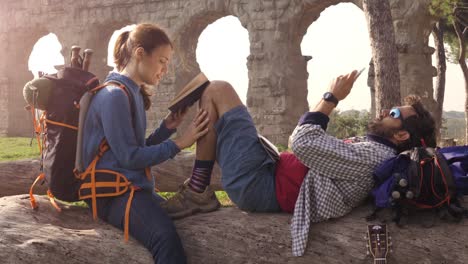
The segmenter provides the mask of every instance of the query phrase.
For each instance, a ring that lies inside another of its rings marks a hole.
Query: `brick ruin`
[[[0,48],[4,51],[0,65],[0,134],[11,136],[29,136],[31,132],[30,118],[24,107],[22,93],[23,85],[33,77],[28,68],[28,59],[34,45],[40,38],[50,33],[56,34],[63,48],[62,52],[68,65],[70,46],[77,44],[95,51],[93,62],[90,70],[102,79],[110,69],[107,65],[107,51],[109,40],[114,31],[127,25],[143,22],[153,22],[162,26],[170,33],[176,47],[171,70],[158,87],[158,96],[154,98],[155,106],[148,115],[149,129],[165,116],[168,103],[182,85],[199,71],[195,53],[199,36],[208,25],[220,18],[231,15],[237,17],[249,33],[250,51],[247,62],[249,80],[247,96],[247,105],[260,132],[276,143],[285,145],[299,117],[308,109],[307,94],[307,63],[301,53],[300,43],[308,28],[327,7],[344,2],[351,2],[361,8],[361,1],[315,0],[153,0],[93,0],[85,1],[63,0],[3,0],[0,9]],[[419,94],[430,105],[434,105],[432,82],[434,71],[431,61],[431,55],[434,50],[428,46],[428,38],[431,31],[432,21],[427,9],[429,0],[390,0],[400,61],[401,96],[411,93]]]

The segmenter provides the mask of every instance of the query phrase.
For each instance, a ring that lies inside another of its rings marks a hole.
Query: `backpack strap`
[[[85,170],[82,159],[83,139],[83,125],[85,121],[89,107],[89,106],[94,95],[102,89],[110,85],[115,85],[124,91],[129,99],[132,115],[132,121],[133,119],[133,109],[132,100],[130,100],[130,95],[126,87],[122,83],[116,82],[107,82],[103,84],[91,89],[82,96],[80,100],[79,105],[80,110],[79,117],[78,128],[77,143],[75,159],[75,175],[81,173]]]

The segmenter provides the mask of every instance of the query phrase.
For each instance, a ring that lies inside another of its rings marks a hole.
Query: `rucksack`
[[[454,178],[458,196],[468,195],[468,146],[454,146],[441,148],[438,150],[444,157],[449,165],[451,171]]]
[[[41,164],[40,169],[42,172],[36,180],[36,182],[43,180],[47,183],[48,189],[48,195],[50,198],[55,197],[62,201],[73,202],[79,200],[78,191],[81,183],[74,173],[78,130],[79,106],[80,98],[88,91],[99,86],[99,81],[97,77],[91,73],[75,67],[66,67],[51,75],[45,75],[26,84],[24,91],[25,97],[30,96],[27,99],[33,118],[33,123],[36,136],[41,154]],[[33,185],[30,190],[31,200],[31,204],[33,208],[37,207],[32,192]],[[44,111],[39,116],[36,109]]]
[[[72,50],[71,66],[63,68],[55,74],[42,76],[27,83],[24,88],[23,95],[33,116],[34,132],[38,142],[41,154],[40,173],[30,188],[30,201],[33,209],[37,210],[38,206],[33,194],[33,189],[36,184],[41,181],[46,183],[48,188],[47,194],[52,204],[57,210],[61,211],[55,199],[68,202],[73,202],[88,199],[92,202],[93,218],[97,219],[96,198],[121,195],[130,190],[130,194],[126,210],[124,231],[126,240],[128,240],[128,217],[134,192],[138,187],[133,186],[123,174],[110,170],[96,169],[96,165],[105,152],[110,148],[104,138],[96,151],[96,156],[87,168],[83,167],[81,160],[82,136],[82,128],[90,102],[95,94],[101,89],[105,87],[110,83],[99,85],[98,77],[88,71],[91,56],[89,50],[85,50],[84,60],[79,54],[79,47],[74,46]],[[133,104],[125,85],[112,81],[111,83],[123,90],[129,99],[133,117]],[[150,178],[149,168],[145,171]],[[42,110],[40,116],[37,109]]]
[[[382,208],[391,208],[399,210],[403,209],[411,211],[433,209],[437,210],[444,208],[458,219],[462,216],[461,211],[454,210],[454,205],[459,209],[457,190],[452,172],[447,161],[441,153],[434,148],[426,147],[417,147],[401,153],[395,157],[388,159],[378,166],[374,172],[375,187],[371,192],[375,202],[376,211]],[[399,221],[398,215],[394,220]]]

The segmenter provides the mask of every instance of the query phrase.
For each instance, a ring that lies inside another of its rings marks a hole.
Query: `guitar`
[[[387,255],[390,250],[389,248],[391,245],[390,238],[388,235],[387,226],[384,224],[380,225],[368,225],[367,230],[367,237],[366,235],[367,243],[367,255],[371,254],[373,258],[375,264],[387,264]]]

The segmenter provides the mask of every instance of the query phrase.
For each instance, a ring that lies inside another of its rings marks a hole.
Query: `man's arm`
[[[345,99],[349,94],[357,77],[359,78],[358,71],[354,70],[354,71],[346,75],[342,75],[334,79],[330,85],[329,92],[339,101]],[[333,102],[322,99],[316,106],[312,112],[320,112],[328,116],[330,115],[333,110],[337,106]]]
[[[356,167],[366,166],[367,158],[369,154],[366,149],[358,148],[350,144],[346,144],[341,140],[326,134],[326,130],[330,114],[336,106],[333,102],[322,99],[316,106],[313,112],[308,112],[302,116],[297,127],[292,136],[292,150],[301,162],[308,167],[319,171],[340,179],[345,179],[350,176],[348,173]],[[357,77],[357,71],[354,71],[344,76],[340,76],[332,81],[329,91],[339,100],[343,100],[349,94],[354,82]]]

